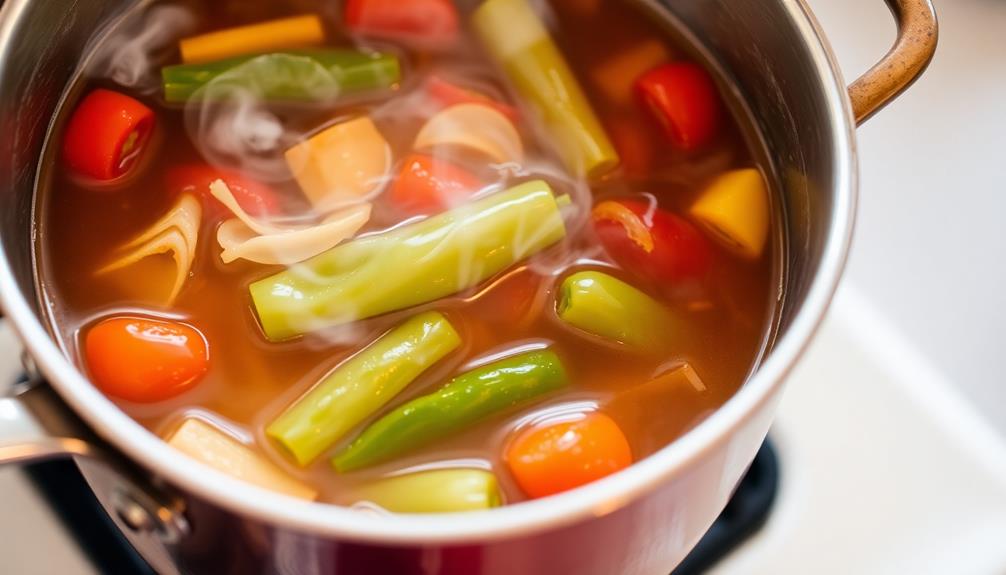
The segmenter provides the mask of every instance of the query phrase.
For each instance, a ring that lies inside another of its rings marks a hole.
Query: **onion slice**
[[[96,274],[101,275],[130,266],[150,256],[171,253],[176,267],[175,281],[167,299],[168,306],[175,301],[189,275],[195,256],[202,213],[202,209],[198,200],[192,194],[184,194],[167,213],[144,232],[120,248],[121,256],[98,270]]]
[[[414,143],[414,149],[428,149],[443,146],[458,146],[468,148],[483,153],[498,163],[514,162],[519,163],[523,161],[524,149],[519,133],[510,120],[499,111],[485,104],[468,103],[452,106],[438,113],[428,120],[418,134]]]
[[[257,220],[242,209],[229,188],[221,179],[210,184],[211,194],[233,212],[235,217],[222,223],[217,232],[217,240],[222,250],[220,257],[224,263],[230,263],[240,258],[261,264],[274,265],[287,265],[303,261],[333,247],[356,234],[369,220],[371,213],[371,204],[364,202],[345,207],[329,215],[320,224],[305,226],[277,226]]]

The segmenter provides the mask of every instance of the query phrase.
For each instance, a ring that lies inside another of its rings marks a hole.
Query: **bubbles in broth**
[[[447,512],[509,504],[577,487],[645,458],[682,435],[725,402],[753,371],[769,338],[781,273],[781,236],[757,140],[695,52],[639,8],[622,2],[431,1],[427,19],[381,9],[385,1],[156,2],[130,14],[99,39],[50,136],[51,170],[39,180],[38,282],[57,338],[91,381],[126,413],[185,453],[245,480],[296,497],[393,512]],[[521,34],[500,32],[497,13],[513,14]]]

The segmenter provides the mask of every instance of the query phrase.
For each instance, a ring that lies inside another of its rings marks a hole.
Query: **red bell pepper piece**
[[[460,104],[474,103],[486,105],[500,112],[516,125],[520,119],[520,114],[516,107],[510,105],[491,98],[478,92],[460,87],[437,76],[430,76],[427,80],[425,85],[426,93],[430,99],[437,103],[440,107],[445,108]]]
[[[406,158],[398,175],[390,190],[390,198],[394,205],[404,212],[415,214],[433,214],[464,202],[484,185],[481,180],[466,170],[451,163],[428,155],[412,154]]]
[[[459,20],[457,10],[451,0],[347,0],[344,16],[346,26],[353,32],[366,35],[413,43],[428,47],[444,47],[454,42],[458,36]]]
[[[132,97],[105,89],[96,89],[83,98],[69,120],[63,139],[63,159],[68,168],[75,173],[101,181],[109,181],[124,175],[134,165],[142,154],[155,125],[155,115],[152,110]]]
[[[686,282],[702,279],[710,269],[712,250],[707,240],[697,228],[682,218],[645,201],[622,199],[601,202],[593,208],[592,215],[595,230],[609,256],[628,272],[662,287],[675,287]]]
[[[215,168],[206,164],[193,163],[171,167],[166,171],[165,182],[170,194],[178,194],[186,191],[195,193],[201,197],[209,198],[212,205],[211,212],[212,216],[222,216],[230,214],[223,205],[210,195],[209,185],[218,179],[223,180],[233,193],[238,204],[250,215],[255,217],[277,215],[282,213],[279,200],[275,191],[267,185],[248,178],[237,172]]]
[[[663,127],[672,143],[684,150],[695,150],[711,142],[717,136],[723,115],[722,104],[715,84],[706,70],[700,65],[689,62],[676,62],[657,67],[640,77],[636,84],[637,92],[646,106]]]
[[[621,167],[628,176],[640,176],[648,174],[651,170],[655,161],[656,138],[653,130],[634,115],[610,118],[605,124],[608,134],[622,161]]]

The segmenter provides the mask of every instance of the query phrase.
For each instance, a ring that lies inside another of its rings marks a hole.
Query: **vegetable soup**
[[[260,1],[145,3],[101,36],[52,128],[47,150],[52,168],[39,177],[37,251],[39,288],[55,335],[93,384],[127,413],[183,453],[227,474],[290,496],[384,512],[433,513],[487,508],[560,493],[619,471],[671,443],[728,400],[755,368],[771,336],[782,271],[782,239],[763,155],[736,101],[690,47],[632,3],[602,0],[434,0]]]

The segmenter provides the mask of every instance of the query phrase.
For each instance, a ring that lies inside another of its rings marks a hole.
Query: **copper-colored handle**
[[[898,33],[896,42],[887,54],[874,66],[849,86],[849,94],[856,122],[860,125],[910,86],[927,67],[934,54],[938,37],[938,25],[936,16],[931,0],[886,0],[897,21]]]

